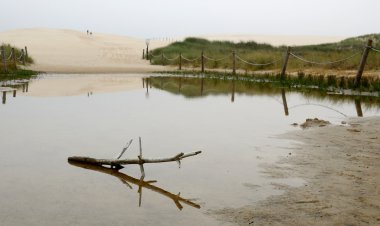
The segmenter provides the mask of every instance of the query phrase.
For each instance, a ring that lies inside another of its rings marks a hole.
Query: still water
[[[2,97],[0,108],[0,216],[0,225],[228,225],[227,223],[216,221],[209,211],[228,207],[239,207],[252,204],[269,196],[282,193],[271,184],[277,183],[300,186],[305,182],[297,178],[277,179],[267,177],[262,167],[290,154],[293,141],[278,139],[278,135],[301,128],[290,126],[294,122],[298,123],[317,117],[337,124],[349,117],[380,115],[380,104],[378,98],[354,98],[329,95],[316,92],[298,92],[239,81],[191,78],[161,77],[149,77],[155,75],[45,75],[31,81],[3,82]],[[88,156],[96,158],[115,158],[130,139],[135,139],[123,157],[136,158],[139,154],[138,137],[142,138],[143,155],[148,158],[171,157],[181,152],[203,151],[200,155],[184,159],[180,169],[175,162],[145,165],[145,177],[142,181],[139,166],[132,165],[118,171],[105,168],[69,164],[66,159],[71,156]]]

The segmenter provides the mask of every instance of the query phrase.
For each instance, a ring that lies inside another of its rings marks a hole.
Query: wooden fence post
[[[233,59],[232,64],[233,62],[233,73],[232,71],[233,75],[236,75],[236,53],[234,50],[232,53]]]
[[[148,59],[150,58],[148,52],[149,54],[149,48],[147,44],[146,51],[147,54],[146,55],[146,60],[150,60]]]
[[[285,80],[286,75],[286,71],[289,57],[290,55],[291,47],[288,46],[287,49],[286,53],[284,57],[283,68],[282,66],[281,76],[281,80]]]
[[[6,55],[5,51],[5,47],[3,46],[1,46],[1,54],[3,65],[3,70],[6,71],[7,71]]]
[[[26,45],[25,47],[25,54],[26,60],[28,57],[28,50]]]
[[[204,73],[204,52],[202,49],[201,56],[201,72]]]
[[[26,60],[25,55],[24,49],[21,49],[22,57],[22,61],[24,66],[25,64],[25,58]]]
[[[182,53],[180,53],[179,58],[179,70],[182,70]]]
[[[11,49],[12,59],[13,63],[16,70],[16,64],[17,66],[16,61],[16,56],[15,49],[13,48]]]
[[[142,59],[145,59],[145,49],[143,49]]]
[[[152,63],[152,57],[153,59],[152,55],[152,54],[153,53],[149,52],[150,57],[149,58],[149,62]],[[147,54],[148,56],[148,53]]]
[[[365,47],[360,63],[360,64],[355,80],[354,84],[354,88],[358,88],[360,86],[360,82],[364,69],[369,52],[372,47],[372,41],[370,38],[367,43],[366,49]]]

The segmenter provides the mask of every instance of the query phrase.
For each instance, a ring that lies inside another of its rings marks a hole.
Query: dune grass
[[[5,48],[5,54],[7,61],[7,70],[4,68],[2,59],[0,59],[0,80],[17,79],[27,79],[39,73],[31,70],[26,70],[19,67],[22,63],[18,59],[21,55],[21,49],[14,47],[9,44],[3,44],[0,46]],[[16,58],[16,63],[15,65],[12,59],[8,59],[11,54],[11,50],[13,47],[15,52]],[[33,64],[34,62],[33,58],[28,55],[28,56],[25,60],[26,64]]]
[[[269,70],[280,69],[282,65],[283,57],[287,47],[283,46],[275,47],[268,44],[260,44],[252,41],[235,43],[227,41],[209,41],[204,39],[194,38],[188,38],[181,42],[176,42],[164,47],[153,50],[152,54],[157,57],[152,58],[152,64],[174,65],[178,65],[179,61],[178,59],[172,61],[160,59],[162,52],[168,58],[175,58],[181,53],[185,58],[192,59],[199,58],[203,50],[206,57],[217,59],[227,57],[226,59],[216,62],[209,60],[204,61],[207,69],[232,69],[232,51],[235,51],[238,56],[247,61],[262,64],[277,61],[276,63],[266,66],[254,66],[246,64],[238,60],[236,61],[238,69],[253,71],[258,70]],[[288,69],[301,71],[312,68],[335,70],[357,70],[361,58],[361,54],[369,38],[373,39],[375,48],[380,48],[380,34],[373,34],[347,39],[337,43],[301,46],[292,47],[292,52],[308,60],[319,62],[334,61],[346,58],[354,54],[358,55],[346,61],[338,63],[326,65],[315,65],[308,63],[302,62],[291,56],[288,65]],[[380,53],[371,52],[367,60],[366,70],[380,70]],[[183,67],[200,67],[200,60],[189,62],[182,60]]]

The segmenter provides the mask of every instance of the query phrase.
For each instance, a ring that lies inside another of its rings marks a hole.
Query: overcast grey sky
[[[228,0],[79,0],[10,0],[1,2],[0,25],[0,31],[11,29],[43,27],[54,28],[64,28],[80,30],[90,29],[95,32],[112,33],[145,38],[152,37],[163,37],[211,34],[244,34],[317,35],[340,36],[352,36],[370,33],[380,33],[380,0]]]

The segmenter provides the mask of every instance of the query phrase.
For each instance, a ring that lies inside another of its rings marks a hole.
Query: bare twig
[[[131,144],[133,140],[132,138],[123,149],[122,151],[116,159],[120,159],[125,152],[129,147]]]

